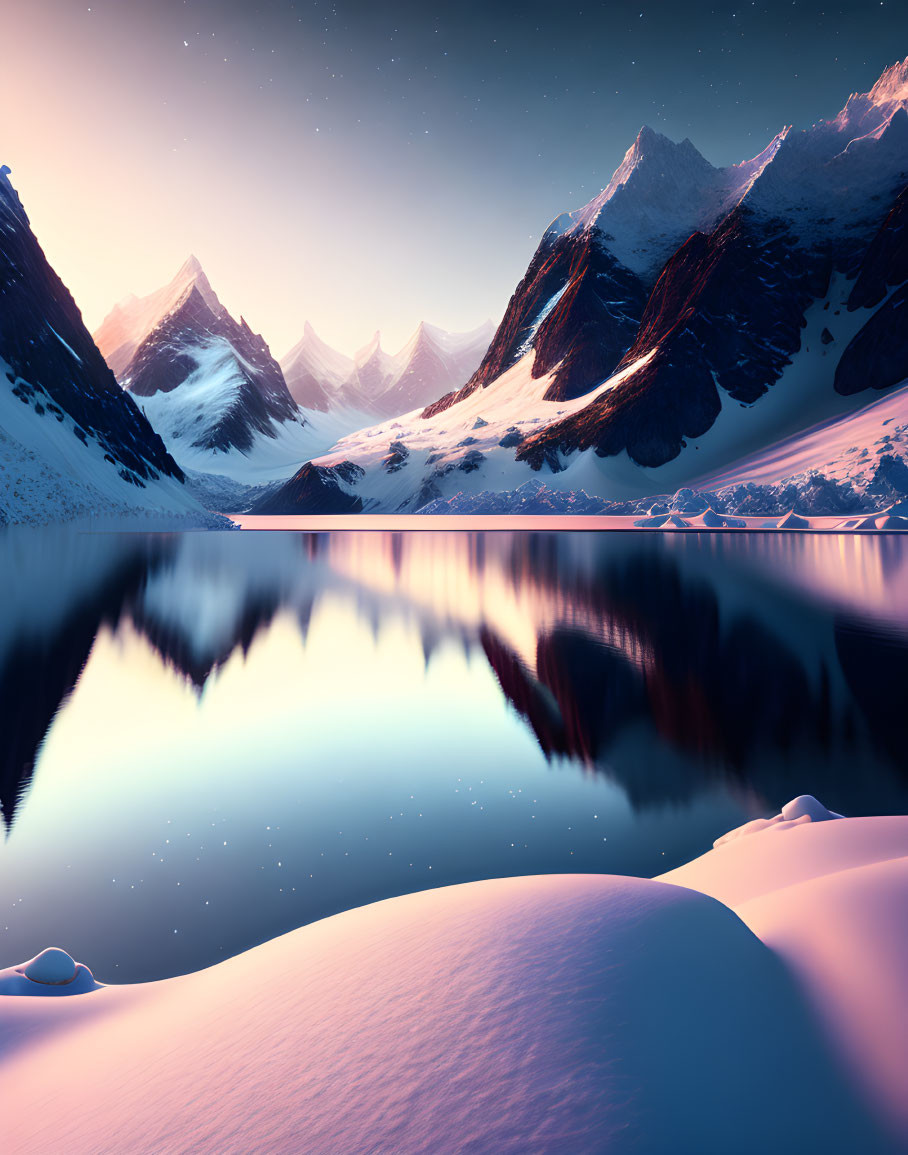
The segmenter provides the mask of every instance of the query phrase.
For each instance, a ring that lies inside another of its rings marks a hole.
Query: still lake
[[[145,981],[199,969],[314,919],[397,894],[492,876],[554,872],[658,874],[708,849],[714,838],[751,817],[771,813],[796,793],[812,793],[843,814],[899,813],[908,809],[908,540],[898,536],[581,532],[258,532],[115,535],[51,531],[5,531],[0,538],[0,794],[5,832],[0,849],[0,968],[61,945],[106,982]]]

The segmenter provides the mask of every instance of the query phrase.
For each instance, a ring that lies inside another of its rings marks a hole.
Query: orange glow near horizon
[[[75,5],[64,0],[40,0],[34,4],[6,7],[3,12],[5,105],[0,140],[0,164],[6,164],[40,243],[94,331],[115,304],[131,293],[142,297],[168,283],[191,252],[198,256],[223,304],[264,336],[278,358],[300,339],[307,319],[329,343],[350,354],[381,328],[386,349],[401,348],[422,319],[452,330],[469,330],[501,312],[528,251],[490,280],[488,270],[496,224],[477,199],[471,228],[452,255],[446,230],[426,231],[426,206],[434,202],[440,217],[451,214],[467,179],[437,147],[425,143],[419,163],[404,142],[363,136],[360,153],[318,127],[314,109],[279,96],[272,71],[291,69],[287,45],[265,49],[239,14],[218,13],[224,53],[186,32],[174,13],[136,0]],[[464,277],[485,252],[484,274],[467,297],[461,291]],[[423,208],[400,202],[399,179],[406,179]],[[436,272],[443,266],[460,275],[459,288]],[[381,150],[387,150],[387,177],[382,176]]]

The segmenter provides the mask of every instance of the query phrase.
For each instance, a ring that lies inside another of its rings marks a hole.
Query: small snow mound
[[[57,996],[82,994],[98,989],[103,985],[96,982],[90,969],[72,958],[67,952],[57,947],[49,947],[27,962],[0,971],[0,996]]]
[[[812,528],[809,520],[799,515],[792,509],[785,515],[779,518],[775,518],[765,522],[761,528],[794,529],[807,529]]]
[[[754,834],[770,828],[790,828],[791,826],[842,818],[841,814],[829,810],[812,795],[801,795],[791,800],[783,806],[780,813],[770,818],[756,818],[730,831],[714,841],[713,846],[717,848],[741,837]]]
[[[807,816],[812,821],[824,821],[841,817],[843,816],[829,810],[812,795],[802,795],[793,799],[784,805],[781,810],[782,820],[789,821]]]
[[[32,981],[46,984],[59,985],[71,982],[75,978],[77,971],[77,965],[71,956],[60,948],[50,947],[41,952],[21,968],[23,973]]]
[[[885,514],[874,520],[874,528],[887,531],[896,530],[903,531],[908,530],[908,517],[899,515]]]
[[[692,528],[691,522],[675,513],[657,514],[633,521],[635,527],[647,529],[688,529]]]

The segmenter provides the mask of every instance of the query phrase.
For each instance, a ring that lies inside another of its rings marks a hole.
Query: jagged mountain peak
[[[563,236],[597,230],[609,250],[627,269],[646,278],[657,271],[676,245],[698,228],[709,227],[720,212],[728,171],[715,168],[687,138],[677,143],[645,124],[603,190],[582,208],[560,215],[547,229],[542,244],[548,248]]]
[[[311,322],[306,320],[303,326],[303,336],[280,361],[290,393],[303,408],[325,412],[333,409],[356,409],[361,402],[355,391],[344,388],[357,371],[353,359],[332,347],[319,336]]]
[[[113,311],[99,331],[99,344],[116,343],[108,358],[122,386],[131,393],[177,459],[208,462],[211,454],[247,455],[260,438],[268,442],[292,434],[304,424],[281,371],[263,338],[252,329],[242,315],[237,321],[218,300],[198,259],[191,255],[168,284],[148,297]]]
[[[908,55],[904,60],[898,61],[886,68],[867,95],[871,102],[876,105],[890,104],[894,102],[903,102],[908,103]]]
[[[472,329],[463,331],[450,331],[424,320],[420,321],[416,329],[409,340],[395,356],[395,360],[405,362],[412,351],[421,347],[430,346],[441,353],[455,355],[470,350],[483,343],[487,346],[496,329],[495,323],[489,319]]]
[[[602,209],[620,190],[633,184],[635,194],[648,192],[642,185],[648,182],[651,186],[650,195],[658,195],[658,189],[663,189],[671,195],[694,182],[700,183],[715,172],[714,168],[687,138],[678,143],[644,124],[605,189],[575,216],[585,224],[594,223]]]
[[[381,345],[381,334],[380,330],[376,330],[368,342],[355,352],[354,357],[354,361],[357,365],[361,365],[367,362],[377,353],[383,352]]]
[[[130,362],[148,333],[184,303],[194,289],[212,313],[218,316],[226,314],[197,257],[191,254],[167,284],[142,298],[131,294],[120,301],[104,319],[94,335],[95,341],[117,378],[122,378]]]
[[[190,254],[180,269],[177,275],[179,277],[185,276],[186,277],[203,275],[203,269],[201,263],[195,254]]]
[[[217,296],[198,258],[194,255],[190,255],[180,268],[178,272],[169,284],[168,288],[172,291],[172,298],[175,306],[180,300],[184,296],[194,289],[198,292],[212,311],[216,313],[224,312],[224,308]]]
[[[319,338],[311,324],[305,323],[301,339],[281,361],[292,396],[305,407],[322,410],[345,409],[392,416],[435,400],[451,387],[463,384],[474,372],[495,331],[495,323],[489,319],[470,331],[452,332],[422,319],[402,348],[392,355],[382,349],[380,329],[351,359],[333,349]]]
[[[688,156],[711,168],[713,168],[687,136],[679,142],[674,141],[669,137],[645,124],[640,129],[633,144],[626,154],[624,159],[639,163],[647,158],[676,156]]]
[[[908,57],[887,67],[867,93],[855,92],[850,95],[844,107],[829,125],[835,132],[847,134],[852,140],[863,135],[871,135],[886,124],[899,109],[908,109]]]

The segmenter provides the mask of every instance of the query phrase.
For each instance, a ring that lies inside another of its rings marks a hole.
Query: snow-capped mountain
[[[303,339],[281,360],[289,390],[299,404],[307,408],[327,412],[346,410],[361,418],[359,426],[376,417],[391,417],[428,404],[470,378],[482,360],[495,329],[494,324],[489,321],[474,330],[462,333],[451,333],[422,321],[402,349],[395,354],[388,354],[382,347],[379,331],[351,358],[334,350],[319,338],[310,324],[306,322]]]
[[[4,168],[0,169],[0,522],[47,522],[72,518],[160,514],[205,520],[204,512],[184,488],[182,472],[133,400],[121,390],[84,325],[76,303],[49,264],[30,228],[29,221]]]
[[[289,392],[283,373],[263,338],[253,332],[243,318],[237,322],[219,300],[196,257],[190,257],[167,286],[142,299],[131,297],[115,307],[96,332],[99,346],[116,368],[120,384],[131,394],[182,467],[194,473],[223,475],[245,484],[262,484],[278,479],[302,459],[329,446],[344,427],[331,422],[324,428],[308,420]]]
[[[347,461],[365,471],[358,483],[336,482],[372,509],[413,509],[466,488],[488,491],[516,490],[528,477],[525,467],[555,475],[554,486],[618,500],[674,491],[819,422],[853,412],[908,377],[908,327],[899,324],[907,274],[904,233],[908,176],[908,59],[888,69],[868,93],[852,95],[839,115],[800,132],[784,127],[754,159],[723,169],[713,168],[687,140],[678,145],[644,128],[602,193],[581,210],[564,214],[549,226],[480,366],[469,382],[413,415],[352,434],[312,464],[330,470]]]
[[[289,393],[280,368],[261,337],[253,333],[243,318],[237,323],[221,304],[196,259],[190,258],[167,287],[141,300],[129,299],[111,313],[98,331],[98,346],[119,366],[118,380],[136,399],[169,445],[209,451],[250,450],[256,433],[274,437],[280,425],[290,421],[300,424],[303,418]]]

